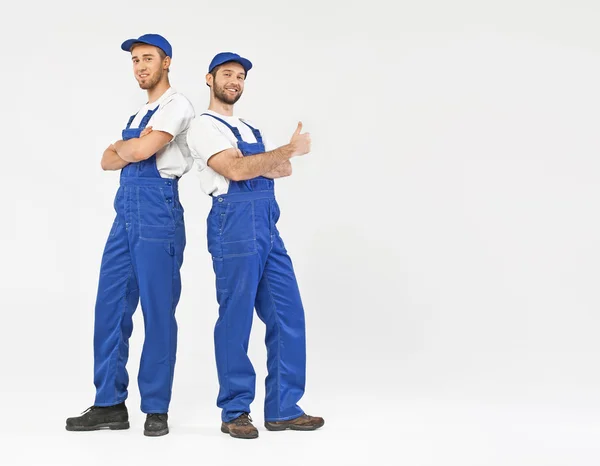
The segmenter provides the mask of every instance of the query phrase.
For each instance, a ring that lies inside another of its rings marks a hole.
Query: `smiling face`
[[[153,88],[164,78],[166,78],[167,71],[170,63],[170,58],[166,56],[162,50],[152,45],[140,44],[134,44],[131,50],[133,68],[135,77],[140,87],[145,90],[149,90]]]
[[[231,62],[221,65],[207,75],[207,83],[211,86],[213,97],[218,100],[226,104],[231,105],[235,104],[239,99],[243,93],[246,73],[242,65],[236,62]]]

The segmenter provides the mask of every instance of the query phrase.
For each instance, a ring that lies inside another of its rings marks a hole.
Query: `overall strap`
[[[199,116],[205,115],[209,116],[219,121],[230,129],[238,141],[242,141],[243,143],[243,140],[239,131],[237,128],[231,125],[224,120],[214,115],[208,113],[204,113]]]
[[[137,113],[135,114],[130,117],[126,126],[126,129],[129,129],[133,121],[137,115]]]
[[[253,127],[245,121],[241,119],[240,120],[241,122],[245,124],[248,128],[250,128],[253,133],[257,143],[263,143],[262,136],[259,130]]]
[[[141,121],[139,127],[139,129],[144,129],[153,115],[158,109],[159,105],[153,109],[148,111]]]

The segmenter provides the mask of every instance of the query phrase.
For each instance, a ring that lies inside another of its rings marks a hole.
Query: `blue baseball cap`
[[[229,52],[221,52],[214,57],[210,63],[208,73],[212,72],[214,68],[225,63],[232,62],[236,62],[242,65],[246,73],[253,67],[252,63],[248,59],[244,58],[239,55],[235,53]]]
[[[156,34],[145,34],[136,39],[129,39],[122,43],[121,48],[125,51],[130,52],[133,45],[139,43],[155,46],[161,49],[168,57],[172,57],[172,48],[169,42],[165,38],[160,35]]]

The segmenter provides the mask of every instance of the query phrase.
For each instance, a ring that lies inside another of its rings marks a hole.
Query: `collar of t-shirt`
[[[211,110],[207,110],[202,113],[211,114],[223,120],[232,126],[237,127],[239,130],[243,138],[248,142],[256,141],[252,131],[244,122],[247,121],[236,116],[226,116]],[[262,136],[266,151],[274,150],[276,147],[264,133],[263,131],[259,129]],[[257,129],[252,122],[248,121],[251,126]],[[219,125],[224,128],[226,127],[219,121]],[[232,133],[232,137],[235,138]],[[229,130],[227,130],[228,134]]]
[[[159,106],[169,97],[176,93],[176,90],[171,87],[169,87],[156,101],[149,103],[148,102],[140,108],[136,114],[134,119],[131,125],[132,128],[138,128],[142,120],[149,110],[154,110]]]
[[[214,111],[210,110],[207,110],[203,113],[207,113],[215,116],[225,121],[231,125],[231,126],[238,127],[243,124],[241,119],[239,117],[235,116],[226,116]]]
[[[146,112],[151,109],[154,109],[161,105],[168,97],[176,93],[175,89],[171,87],[170,87],[155,101],[150,103],[146,103],[138,113],[138,115],[143,112],[145,113]]]

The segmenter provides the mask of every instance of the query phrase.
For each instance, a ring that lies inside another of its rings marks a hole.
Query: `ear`
[[[169,70],[171,63],[171,58],[167,56],[163,61],[163,69]]]
[[[211,73],[209,73],[205,75],[206,83],[209,87],[212,87],[213,83],[213,75]]]

